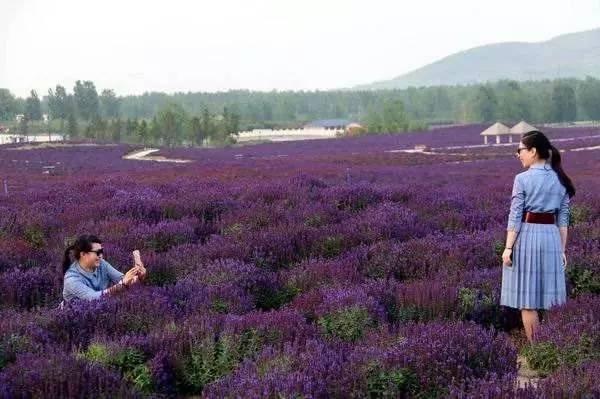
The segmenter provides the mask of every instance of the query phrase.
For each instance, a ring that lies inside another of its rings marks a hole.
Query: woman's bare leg
[[[531,343],[534,335],[539,325],[539,316],[537,310],[533,309],[522,309],[521,311],[522,319],[526,335],[529,342]]]

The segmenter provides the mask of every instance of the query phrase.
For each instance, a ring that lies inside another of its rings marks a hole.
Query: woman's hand
[[[137,276],[138,276],[140,280],[144,280],[147,274],[147,270],[144,266],[144,265],[140,260],[140,262],[135,264],[135,268],[136,266],[138,268],[138,272]]]
[[[563,250],[562,254],[562,258],[563,268],[566,269],[567,267],[567,260],[565,252]]]
[[[512,249],[505,248],[502,255],[503,265],[504,266],[511,267],[512,265],[511,257],[512,251]]]
[[[138,281],[139,267],[140,266],[135,266],[129,270],[124,276],[122,280],[123,280],[123,284],[126,286],[129,286],[136,283]]]

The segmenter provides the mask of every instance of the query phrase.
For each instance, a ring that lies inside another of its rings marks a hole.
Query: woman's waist
[[[555,216],[555,212],[542,212],[524,211],[522,217],[522,222],[528,223],[541,224],[555,224],[556,220]]]

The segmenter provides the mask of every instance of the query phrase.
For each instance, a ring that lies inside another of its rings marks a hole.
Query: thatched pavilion
[[[510,128],[499,122],[497,122],[479,134],[484,137],[484,144],[488,144],[488,136],[495,136],[496,140],[496,144],[500,144],[502,142],[501,137],[504,136],[508,136],[508,144],[513,142],[512,136],[516,134],[512,132]]]
[[[510,129],[513,134],[516,134],[521,135],[528,132],[536,130],[538,130],[537,128],[531,125],[524,121],[521,121]]]

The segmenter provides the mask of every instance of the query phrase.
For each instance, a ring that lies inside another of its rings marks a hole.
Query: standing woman
[[[565,269],[567,263],[565,253],[569,220],[569,200],[576,192],[571,180],[562,169],[560,153],[541,131],[531,131],[523,135],[517,151],[517,156],[526,170],[515,177],[507,229],[506,245],[502,256],[503,266],[501,298],[500,303],[505,306],[520,309],[527,339],[531,342],[539,324],[538,309],[546,309],[566,302]]]

